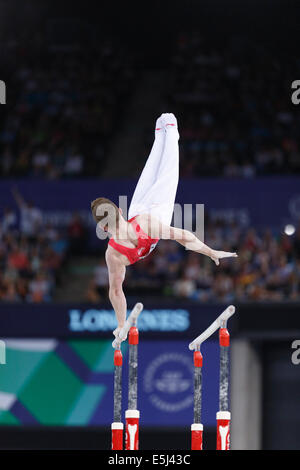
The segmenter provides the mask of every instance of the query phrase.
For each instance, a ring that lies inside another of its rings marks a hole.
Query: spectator
[[[16,228],[17,220],[17,219],[16,215],[11,208],[7,207],[4,209],[4,213],[3,218],[1,224],[1,229],[3,234],[7,233],[7,232],[11,231]]]
[[[94,273],[94,286],[98,293],[101,298],[107,298],[108,290],[108,271],[105,260],[104,258],[101,258],[97,267],[95,268]]]
[[[30,301],[36,303],[45,302],[50,300],[51,283],[49,278],[45,273],[41,271],[36,276],[29,284],[29,292],[28,296]]]
[[[196,284],[194,280],[189,279],[187,275],[183,273],[183,276],[176,281],[175,280],[174,287],[174,292],[175,296],[185,298],[193,298],[194,295],[196,291]]]
[[[32,237],[36,236],[39,232],[42,226],[42,213],[39,209],[35,207],[31,201],[25,203],[25,201],[16,188],[13,189],[13,194],[16,201],[20,210],[21,215],[20,228],[22,234],[28,237]]]
[[[94,281],[92,279],[89,284],[85,296],[87,301],[95,304],[99,303],[103,300],[101,296],[99,294]]]
[[[68,226],[68,233],[70,250],[71,254],[78,255],[82,254],[85,250],[86,236],[86,230],[79,215],[75,212]]]
[[[50,240],[41,233],[39,236],[27,237],[16,230],[12,232],[8,232],[4,234],[0,232],[0,301],[14,302],[15,301],[37,302],[48,301],[52,298],[53,287],[57,284],[62,266],[66,256],[67,243],[64,237],[58,231],[55,240]],[[54,247],[50,246],[54,241]]]
[[[82,155],[75,151],[69,155],[68,156],[66,160],[64,171],[65,176],[73,177],[82,174],[83,170],[83,166],[84,160],[83,155]]]

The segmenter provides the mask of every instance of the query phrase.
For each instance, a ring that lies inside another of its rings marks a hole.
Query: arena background
[[[180,180],[177,201],[183,204],[205,204],[205,241],[214,248],[239,252],[238,260],[224,260],[218,268],[201,256],[189,254],[172,243],[160,242],[152,256],[130,268],[125,287],[129,307],[142,300],[145,308],[139,324],[141,332],[139,388],[139,407],[141,411],[141,449],[188,449],[192,419],[192,357],[187,344],[229,304],[237,305],[237,315],[229,322],[232,335],[231,372],[232,449],[299,449],[300,400],[299,349],[300,339],[299,305],[300,297],[300,190],[299,107],[291,102],[293,80],[300,80],[299,39],[299,9],[296,2],[153,1],[149,3],[17,2],[0,1],[0,79],[6,83],[6,104],[0,106],[0,334],[6,345],[6,364],[0,365],[0,449],[109,449],[113,404],[113,351],[110,344],[116,319],[107,298],[107,274],[103,256],[106,243],[98,241],[89,208],[90,201],[103,194],[118,203],[118,196],[131,195],[150,148],[155,120],[162,112],[174,112],[178,118],[180,134]],[[203,396],[204,447],[215,448],[215,415],[218,404],[218,346],[216,336],[204,345]]]

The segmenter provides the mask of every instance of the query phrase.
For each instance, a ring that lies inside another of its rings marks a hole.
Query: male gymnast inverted
[[[125,220],[120,209],[109,199],[102,197],[95,199],[91,204],[92,213],[99,229],[110,233],[111,237],[109,241],[105,255],[109,276],[109,297],[117,318],[118,326],[113,333],[117,339],[120,330],[124,325],[126,319],[127,307],[126,298],[123,291],[123,285],[127,266],[133,264],[149,255],[161,238],[174,240],[188,249],[209,256],[218,266],[220,259],[228,257],[237,257],[236,253],[214,250],[203,243],[190,231],[170,226],[172,218],[179,177],[179,149],[178,145],[179,135],[176,117],[170,113],[164,113],[156,120],[155,137],[154,143],[133,195],[129,210],[129,220]]]

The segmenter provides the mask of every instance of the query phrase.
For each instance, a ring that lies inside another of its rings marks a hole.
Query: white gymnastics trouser
[[[155,140],[150,154],[148,158],[133,195],[129,210],[129,219],[137,215],[145,214],[150,214],[156,217],[163,223],[167,225],[171,224],[179,176],[179,151],[178,142],[179,136],[177,128],[173,127],[166,130],[162,129],[155,132]]]

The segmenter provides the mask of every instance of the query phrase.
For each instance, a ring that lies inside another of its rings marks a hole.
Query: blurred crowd
[[[260,231],[253,228],[246,228],[236,222],[227,222],[207,219],[205,226],[205,241],[211,248],[238,252],[238,258],[221,260],[219,267],[208,257],[186,250],[176,242],[161,240],[152,254],[143,260],[131,266],[127,271],[124,287],[127,296],[144,296],[186,299],[203,302],[260,301],[300,301],[300,225],[292,236],[269,230]],[[55,299],[57,288],[64,287],[69,259],[78,256],[78,260],[88,255],[89,239],[88,229],[78,214],[74,213],[64,228],[52,225],[45,220],[43,212],[30,201],[25,201],[15,187],[13,193],[18,210],[6,207],[0,220],[0,301],[9,302],[47,302]],[[102,253],[86,292],[82,291],[82,300],[98,303],[108,299],[108,273],[104,257]],[[98,246],[100,250],[107,246],[104,242]]]
[[[61,279],[68,257],[81,254],[83,249],[86,235],[86,229],[77,214],[74,214],[68,225],[65,229],[59,229],[48,223],[44,223],[42,211],[29,201],[25,201],[15,188],[14,194],[19,210],[15,211],[8,207],[4,209],[0,222],[0,301],[9,302],[31,302],[36,303],[52,301],[56,289],[61,283]]]
[[[120,44],[107,39],[93,46],[64,48],[52,47],[43,35],[37,35],[14,38],[1,44],[1,65],[6,74],[7,88],[7,104],[2,110],[0,121],[0,177],[25,177],[54,179],[81,176],[98,176],[105,166],[106,151],[114,131],[118,128],[126,100],[133,88],[134,74],[131,57]]]
[[[261,175],[300,173],[299,108],[291,103],[291,84],[299,75],[300,61],[277,51],[266,49],[261,43],[240,37],[212,41],[195,32],[179,34],[176,44],[171,43],[165,66],[166,76],[161,86],[162,100],[157,106],[176,113],[180,124],[181,177],[210,176],[241,177],[250,178]],[[0,121],[0,177],[15,176],[57,179],[101,175],[115,131],[126,118],[126,107],[138,83],[139,69],[136,56],[117,40],[103,39],[76,47],[66,48],[53,47],[42,34],[36,34],[29,37],[14,38],[1,45],[1,60],[9,86],[7,90],[8,100]],[[149,132],[145,140],[147,152],[154,134]]]
[[[126,295],[147,295],[186,299],[204,302],[259,301],[291,301],[300,300],[300,225],[293,237],[283,234],[273,233],[269,230],[261,232],[251,228],[246,230],[241,228],[235,223],[229,225],[219,222],[206,223],[206,235],[205,242],[211,247],[228,251],[237,251],[238,258],[221,260],[220,266],[216,266],[208,257],[186,250],[180,245],[175,242],[161,240],[153,253],[145,259],[131,266],[127,271],[125,283],[125,289]],[[102,259],[96,269],[87,294],[88,301],[98,302],[107,296],[108,277],[104,259]]]
[[[176,48],[168,75],[166,97],[169,108],[177,114],[180,121],[181,177],[210,176],[240,177],[249,178],[262,175],[300,173],[300,139],[299,135],[300,117],[299,108],[291,103],[291,83],[299,76],[300,60],[267,49],[258,41],[254,43],[244,38],[231,38],[214,44],[197,33],[186,33],[179,36]]]
[[[250,178],[263,175],[300,173],[300,118],[298,108],[291,103],[291,83],[299,76],[300,62],[241,38],[233,38],[215,44],[196,33],[184,33],[179,36],[175,49],[170,45],[165,67],[166,76],[162,83],[162,105],[177,115],[180,126],[180,155],[181,177],[215,176]],[[126,107],[138,81],[138,71],[133,54],[118,40],[93,41],[87,46],[58,47],[39,33],[30,35],[23,34],[1,44],[1,62],[6,75],[0,78],[8,81],[7,102],[0,117],[0,177],[46,178],[51,179],[97,176],[102,174],[109,145],[120,122],[126,120]],[[224,259],[218,268],[209,258],[186,251],[177,243],[160,241],[153,254],[128,269],[125,284],[126,295],[153,295],[207,302],[300,300],[300,227],[292,237],[267,230],[263,232],[217,221],[207,221],[205,243],[216,249],[238,252],[238,259]],[[1,208],[0,227],[0,301],[51,302],[61,279],[69,255],[85,254],[87,230],[77,213],[63,230],[44,222],[42,211],[32,202],[25,201],[15,188],[13,194],[19,210]],[[105,261],[101,258],[86,293],[86,300],[97,302],[107,298],[108,275]],[[153,132],[145,144],[148,150],[153,138]]]

